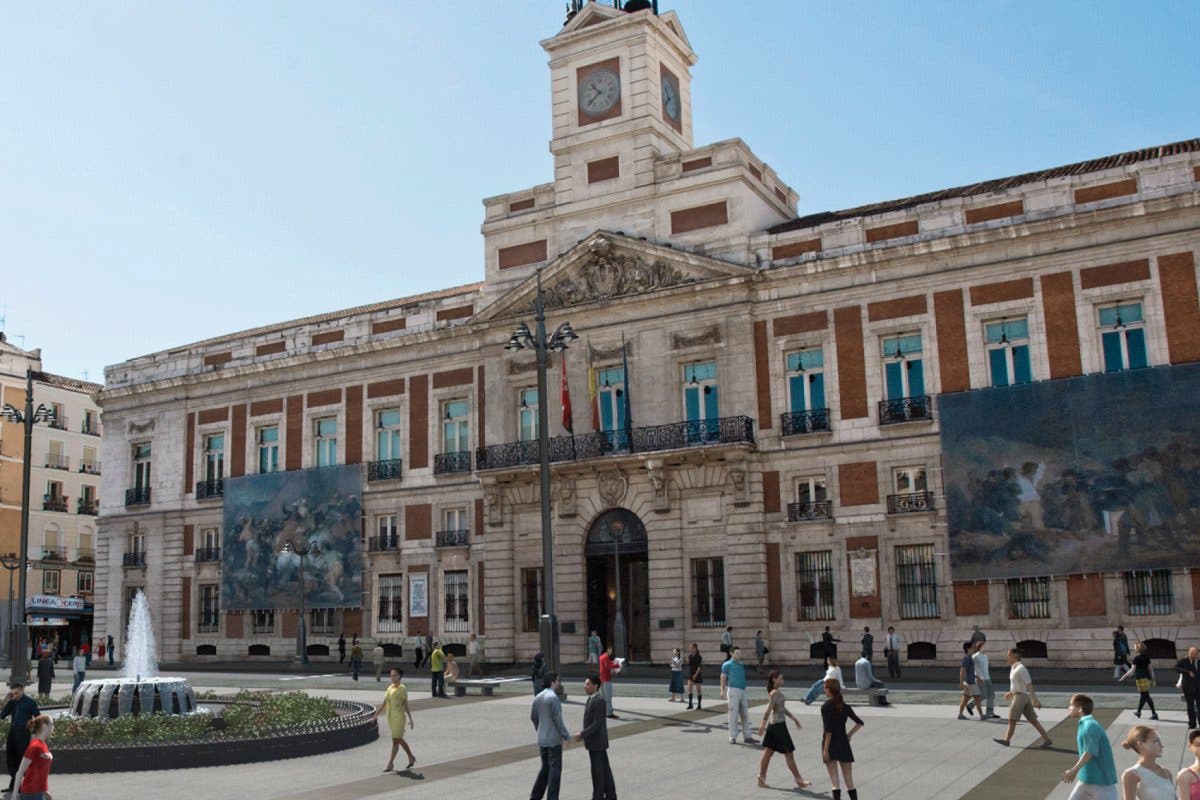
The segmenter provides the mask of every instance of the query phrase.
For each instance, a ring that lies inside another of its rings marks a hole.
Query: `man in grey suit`
[[[582,730],[575,737],[576,741],[582,741],[589,755],[591,776],[593,791],[592,800],[616,800],[616,789],[607,754],[608,743],[606,718],[607,712],[605,699],[600,692],[600,681],[598,675],[589,675],[585,681],[584,688],[588,698],[585,707]]]
[[[549,672],[543,678],[545,687],[534,699],[531,711],[531,720],[535,729],[541,757],[541,767],[531,793],[531,800],[542,800],[544,794],[548,800],[558,800],[560,787],[563,745],[570,742],[570,734],[563,722],[561,703],[557,695],[559,681],[557,672]]]

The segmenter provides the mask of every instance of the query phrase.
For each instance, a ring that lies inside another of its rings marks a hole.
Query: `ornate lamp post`
[[[537,287],[535,299],[535,328],[533,332],[521,321],[504,348],[510,351],[533,349],[535,353],[538,399],[538,440],[540,471],[540,500],[543,561],[543,583],[545,595],[545,608],[539,622],[539,631],[542,650],[548,661],[549,670],[558,671],[560,667],[559,634],[555,605],[551,519],[547,388],[547,353],[552,350],[562,353],[578,337],[568,321],[560,324],[551,336],[547,338],[540,268],[537,273]]]
[[[298,543],[289,537],[285,542],[282,549],[284,553],[291,553],[297,555],[300,560],[299,585],[299,619],[297,629],[297,653],[300,663],[306,666],[309,662],[307,653],[306,630],[305,593],[305,562],[308,555],[319,556],[322,552],[319,546],[302,540]]]
[[[13,572],[19,568],[21,564],[19,557],[13,553],[0,555],[0,565],[9,572],[7,607],[7,617],[5,621],[5,642],[8,650],[7,655],[11,665],[13,654],[12,650],[14,617],[13,606]]]
[[[10,681],[28,682],[29,673],[28,629],[25,611],[26,604],[30,499],[32,432],[34,424],[41,422],[52,422],[56,419],[53,409],[40,404],[35,409],[33,405],[33,369],[27,367],[27,383],[24,410],[20,410],[7,403],[0,412],[0,416],[14,423],[23,425],[24,442],[21,515],[20,519],[19,590],[18,602],[20,610],[19,620],[16,624],[10,675]]]

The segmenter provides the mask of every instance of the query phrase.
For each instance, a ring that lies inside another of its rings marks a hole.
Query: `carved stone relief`
[[[624,355],[629,358],[633,357],[633,342],[626,342],[622,345],[618,345],[608,348],[593,347],[589,345],[589,355],[592,360],[601,361],[613,360]]]
[[[614,469],[600,473],[598,480],[598,489],[601,499],[607,507],[618,506],[624,498],[628,488],[628,478],[618,470]]]
[[[128,425],[128,430],[130,434],[140,434],[154,431],[156,423],[155,417],[150,419],[141,423],[130,421]]]
[[[738,459],[730,461],[728,465],[728,477],[731,490],[733,505],[738,506],[744,506],[749,505],[750,501],[748,485],[748,474],[746,461]]]
[[[484,496],[485,515],[488,527],[497,527],[502,526],[503,522],[502,507],[502,494],[499,487],[493,486],[485,487]]]
[[[557,507],[557,513],[560,518],[572,518],[577,516],[576,503],[576,486],[574,477],[563,476],[556,481]]]
[[[676,333],[672,335],[672,349],[679,349],[708,344],[719,344],[722,340],[721,330],[719,325],[714,325],[699,334],[692,336],[680,333]]]
[[[547,309],[561,308],[591,302],[609,300],[618,297],[638,294],[695,282],[696,278],[685,274],[681,270],[658,261],[651,263],[640,257],[614,254],[612,242],[601,236],[591,244],[589,256],[576,273],[565,277],[543,290],[544,304]]]
[[[670,509],[668,490],[668,481],[662,461],[656,460],[647,460],[646,465],[649,479],[653,493],[653,510],[657,513],[668,513]]]

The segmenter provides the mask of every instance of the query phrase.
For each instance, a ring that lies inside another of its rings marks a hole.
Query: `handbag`
[[[1148,678],[1135,678],[1136,687],[1139,692],[1148,692],[1152,685],[1152,681]]]

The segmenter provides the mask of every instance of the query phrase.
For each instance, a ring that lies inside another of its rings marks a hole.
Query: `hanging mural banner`
[[[409,573],[409,613],[410,617],[422,618],[428,616],[428,575],[424,573]]]
[[[221,602],[223,610],[289,609],[298,607],[300,557],[284,549],[288,541],[311,548],[305,560],[305,604],[311,608],[361,607],[362,590],[361,519],[361,467],[352,465],[225,478],[224,485],[224,521],[221,569]]]
[[[938,398],[952,572],[957,580],[1165,568],[1195,563],[1200,537],[1200,364],[1148,368],[944,395]]]

